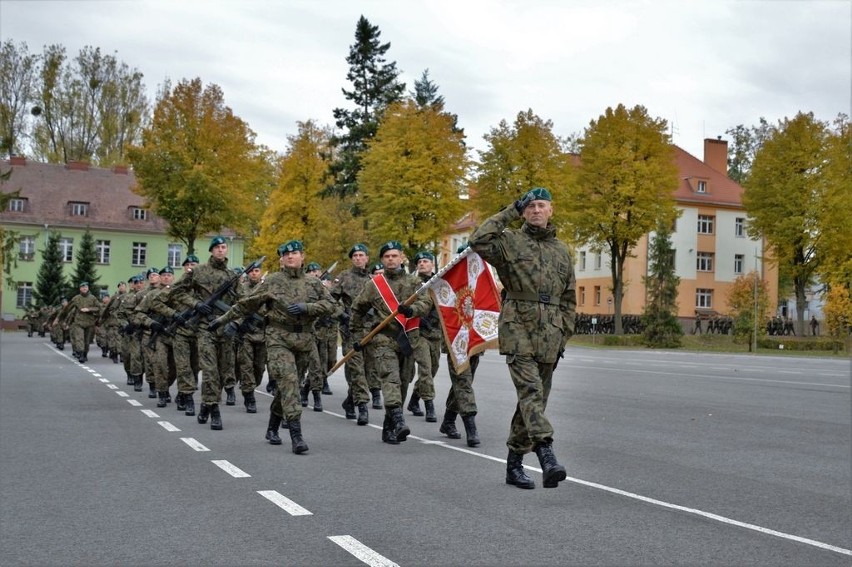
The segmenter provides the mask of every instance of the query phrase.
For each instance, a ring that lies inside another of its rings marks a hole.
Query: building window
[[[71,216],[88,216],[88,210],[89,204],[82,202],[70,202],[70,208]]]
[[[715,217],[707,215],[698,215],[698,224],[697,228],[699,234],[714,234],[714,223]]]
[[[110,260],[110,241],[102,240],[97,240],[95,246],[97,258],[97,263],[102,264],[109,264]]]
[[[697,252],[697,270],[703,272],[713,272],[713,262],[714,254],[706,252]]]
[[[132,258],[131,260],[132,266],[146,266],[147,244],[142,242],[133,242],[132,247]]]
[[[742,274],[744,267],[744,255],[740,254],[736,254],[734,258],[734,274]]]
[[[696,308],[704,308],[708,309],[712,308],[712,303],[713,289],[707,289],[698,288],[696,291]]]
[[[598,306],[601,305],[601,287],[599,286],[594,286],[594,304]]]
[[[579,304],[584,306],[585,302],[585,287],[580,285],[579,290]]]
[[[746,234],[745,225],[745,218],[739,218],[739,217],[735,219],[735,236],[739,238],[744,238]]]
[[[8,211],[13,212],[26,212],[27,199],[23,198],[11,198],[8,204]]]
[[[596,252],[594,261],[595,263],[594,269],[596,270],[600,270],[602,265],[602,255],[600,252]]]
[[[16,305],[18,309],[25,309],[28,305],[32,303],[33,295],[33,286],[32,282],[19,282],[17,288],[17,300]]]
[[[147,209],[135,207],[131,207],[131,215],[133,220],[147,220],[148,216],[148,212]]]
[[[173,268],[177,267],[181,265],[182,257],[182,246],[179,244],[168,244],[168,265]]]
[[[579,270],[583,272],[586,268],[586,261],[587,255],[586,251],[582,251],[580,252],[579,263]]]
[[[64,237],[59,239],[59,248],[62,255],[63,262],[69,263],[73,261],[73,239]]]
[[[699,193],[706,193],[707,191],[707,185],[706,181],[700,180],[698,182],[697,180],[697,185],[696,192]]]
[[[36,238],[33,236],[22,236],[19,241],[19,252],[18,259],[24,261],[30,261],[34,260],[35,254],[35,242]]]

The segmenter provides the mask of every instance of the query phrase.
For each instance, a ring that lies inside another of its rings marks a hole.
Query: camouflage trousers
[[[406,356],[401,353],[395,340],[379,335],[367,346],[367,350],[372,350],[372,357],[375,362],[381,383],[382,394],[386,410],[401,407],[406,397],[408,388],[414,369],[414,359],[410,356]]]
[[[201,393],[202,403],[211,405],[220,403],[222,388],[234,386],[236,381],[234,364],[235,358],[233,340],[222,335],[200,328],[196,334],[198,347],[199,360],[202,376]]]
[[[299,367],[299,374],[300,380],[304,376],[309,385],[310,390],[315,391],[320,391],[323,387],[323,380],[326,374],[322,369],[322,364],[317,342],[314,345],[314,351],[308,359],[306,368]]]
[[[253,341],[243,337],[243,340],[237,342],[237,367],[239,375],[240,384],[240,388],[243,393],[250,393],[261,384],[266,367],[267,361],[267,350],[265,341]]]
[[[153,346],[150,341],[151,337],[151,332],[146,330],[142,332],[140,342],[141,346],[140,350],[145,376],[145,381],[156,388],[156,373],[154,357],[155,357],[155,343]]]
[[[441,340],[427,339],[421,335],[414,346],[414,358],[417,369],[417,380],[414,384],[412,389],[424,400],[432,400],[435,398],[434,377],[439,369]]]
[[[318,340],[317,345],[319,357],[320,368],[325,374],[337,363],[338,343],[336,333],[334,337],[322,338]]]
[[[194,336],[178,331],[172,340],[172,354],[174,358],[176,369],[176,377],[178,385],[178,392],[185,394],[193,394],[197,387],[197,379],[199,366],[197,344]]]
[[[270,380],[276,381],[277,387],[270,409],[271,413],[281,417],[286,421],[300,420],[302,409],[299,393],[299,382],[303,372],[309,367],[311,358],[318,358],[315,337],[311,331],[301,332],[287,331],[273,324],[267,327],[266,339],[267,347],[267,366]]]
[[[364,370],[368,387],[371,391],[375,389],[381,390],[381,381],[379,377],[379,373],[374,358],[373,360],[372,349],[365,349],[362,353],[364,356]]]
[[[356,405],[363,403],[368,403],[371,399],[365,371],[365,362],[364,351],[356,352],[345,364],[344,369],[346,381],[352,396],[353,403]],[[344,352],[351,350],[355,342],[348,336],[344,342]]]
[[[545,415],[545,411],[552,383],[553,363],[537,363],[532,355],[507,355],[507,361],[511,378],[515,386],[518,400],[511,423],[507,446],[514,453],[525,454],[533,451],[537,443],[544,441],[552,441],[554,430]]]
[[[70,329],[70,334],[73,351],[84,354],[88,354],[89,348],[94,336],[95,330],[95,326],[86,327],[79,325],[72,325]]]
[[[446,410],[463,416],[476,415],[477,409],[474,392],[472,385],[477,368],[482,354],[473,355],[470,359],[470,363],[469,367],[460,373],[456,373],[451,362],[449,353],[447,356],[447,363],[451,384],[446,403]]]
[[[167,337],[157,337],[154,350],[150,354],[151,366],[151,370],[154,377],[155,386],[158,392],[168,392],[170,387],[174,384],[177,378],[177,372],[172,343],[172,339]]]
[[[141,341],[137,332],[134,332],[124,336],[124,349],[122,353],[126,372],[131,375],[142,375],[144,372],[143,358],[141,352]]]
[[[114,353],[118,353],[121,351],[122,343],[121,337],[118,326],[114,325],[105,326],[106,335],[107,348]]]

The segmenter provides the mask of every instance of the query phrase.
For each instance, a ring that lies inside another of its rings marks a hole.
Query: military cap
[[[321,265],[315,262],[311,262],[307,264],[306,269],[305,267],[306,272],[314,271],[318,271],[321,270]]]
[[[415,263],[419,262],[419,260],[424,259],[428,259],[434,263],[436,257],[431,252],[425,251],[420,251],[415,255],[414,260]]]
[[[548,189],[541,187],[536,187],[525,193],[524,197],[532,196],[532,200],[541,200],[552,201],[552,196]]]
[[[226,239],[222,236],[220,235],[216,235],[211,241],[209,246],[208,251],[212,251],[213,248],[221,244],[225,244],[227,243]]]
[[[145,276],[148,277],[152,274],[157,274],[158,276],[160,272],[159,271],[157,268],[151,267],[146,272]]]
[[[379,263],[374,265],[371,268],[371,274],[375,274],[378,270],[383,270],[384,268],[383,264]]]
[[[160,275],[167,273],[172,274],[174,274],[174,273],[173,269],[169,266],[165,266],[165,267],[158,271]]]
[[[89,282],[85,281],[81,281],[83,282],[80,282],[78,287],[87,287],[89,286]]]
[[[359,243],[352,246],[348,254],[349,258],[351,259],[355,252],[363,252],[369,256],[368,248],[363,243]]]
[[[402,251],[403,249],[401,242],[393,240],[387,242],[380,247],[379,257],[382,257],[387,251],[392,250],[397,250]]]
[[[182,264],[182,265],[186,265],[188,263],[199,263],[199,260],[197,256],[193,254],[188,254]]]
[[[117,287],[122,285],[126,285],[127,282],[123,281],[119,281],[117,284]],[[129,283],[129,280],[128,281]]]
[[[279,246],[277,250],[279,257],[289,252],[303,252],[304,248],[302,242],[298,240],[291,240]]]

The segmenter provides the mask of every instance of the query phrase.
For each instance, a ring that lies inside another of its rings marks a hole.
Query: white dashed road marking
[[[200,452],[205,452],[211,450],[206,447],[193,438],[181,438],[181,440],[194,450]]]
[[[140,411],[148,417],[153,418],[159,418],[158,414],[152,410],[146,409]]]
[[[176,432],[181,431],[181,430],[169,422],[167,421],[159,421],[158,424],[168,431],[172,432]]]
[[[119,387],[117,385],[109,383],[110,384],[106,384],[108,388],[112,389],[113,390],[117,390]]]
[[[211,462],[235,478],[249,478],[251,475],[243,471],[226,460],[213,460]]]
[[[123,397],[130,397],[128,396],[130,395],[123,391],[116,391],[115,393],[120,396]]]
[[[272,502],[293,516],[313,515],[311,512],[274,490],[267,490],[265,491],[257,491],[260,495]]]
[[[143,405],[142,404],[142,403],[136,400],[132,399],[129,399],[127,400],[130,405],[138,407]]]
[[[329,536],[329,539],[341,547],[364,563],[373,567],[398,567],[397,564],[379,554],[349,535],[344,535],[340,536]]]

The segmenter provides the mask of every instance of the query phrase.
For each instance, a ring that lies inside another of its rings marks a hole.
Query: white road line
[[[108,386],[107,387],[113,390],[117,390],[119,388],[117,385],[110,383],[106,385]]]
[[[152,410],[146,409],[140,411],[142,412],[142,413],[151,418],[158,418],[160,417],[157,413]]]
[[[105,383],[109,383],[109,380],[105,378],[99,378],[100,382]]]
[[[194,450],[198,452],[205,452],[211,450],[206,447],[193,438],[181,438],[181,440]]]
[[[130,397],[128,396],[130,395],[123,391],[116,391],[115,393],[120,396],[123,397]]]
[[[328,536],[328,538],[358,559],[364,563],[373,567],[398,567],[397,564],[379,554],[349,535],[344,535],[340,536]]]
[[[181,430],[169,422],[167,421],[159,421],[158,424],[168,431],[172,432],[176,432],[181,431]]]
[[[248,478],[251,476],[232,464],[226,460],[212,460],[211,462],[235,478]]]
[[[800,375],[804,373],[801,371],[780,370],[776,371],[780,374],[789,374]]]
[[[299,516],[312,515],[312,513],[303,507],[274,490],[257,491],[256,492],[281,508],[292,516]]]
[[[98,373],[93,373],[93,376],[97,377],[101,377],[102,375]]]
[[[97,371],[91,368],[85,367],[84,367],[87,371],[93,374],[97,373],[95,372]]]
[[[142,406],[142,403],[136,400],[132,399],[129,399],[127,400],[130,405],[138,407],[138,406]]]

